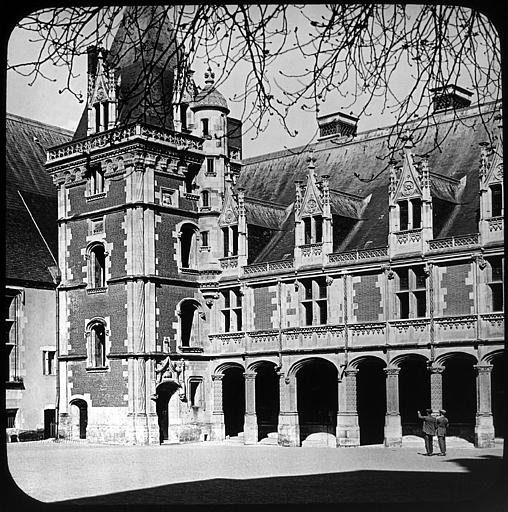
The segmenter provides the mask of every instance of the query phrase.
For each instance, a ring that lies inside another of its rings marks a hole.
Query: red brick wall
[[[366,274],[360,276],[360,282],[353,282],[354,298],[353,297],[354,313],[358,322],[367,321],[379,321],[379,315],[383,313],[383,309],[381,303],[381,293],[380,288],[376,285],[379,279],[379,274]]]
[[[442,278],[441,285],[443,289],[445,307],[444,305],[443,315],[470,314],[473,303],[473,299],[469,297],[472,295],[473,287],[471,284],[466,284],[466,279],[471,271],[471,265],[466,263],[461,264],[456,264],[447,266]]]
[[[268,287],[257,287],[253,289],[254,293],[254,324],[256,330],[267,330],[277,327],[273,325],[271,320],[273,313],[277,308],[277,304],[272,304],[272,300],[276,298],[276,293],[269,291]]]

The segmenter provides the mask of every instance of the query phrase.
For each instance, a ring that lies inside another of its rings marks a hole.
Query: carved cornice
[[[389,321],[390,326],[397,328],[399,333],[407,332],[410,327],[412,327],[416,330],[424,331],[426,327],[430,325],[430,319],[405,319],[403,320],[395,320]]]
[[[384,334],[386,325],[384,322],[367,322],[369,323],[353,324],[348,324],[348,328],[351,329],[353,335],[357,335],[380,334]]]
[[[469,329],[473,328],[476,324],[477,319],[476,316],[469,315],[467,316],[460,316],[446,317],[434,318],[435,322],[439,325],[445,330],[449,328],[454,329],[464,328]]]

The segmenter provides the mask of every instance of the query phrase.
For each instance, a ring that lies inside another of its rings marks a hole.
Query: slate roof
[[[355,138],[342,137],[318,142],[307,146],[245,159],[236,187],[244,188],[246,195],[286,206],[293,204],[295,197],[295,180],[302,180],[305,184],[308,170],[307,158],[311,149],[315,158],[316,176],[329,175],[330,188],[339,192],[339,195],[330,194],[335,209],[346,210],[353,205],[340,198],[341,193],[351,194],[365,198],[372,193],[370,201],[362,213],[359,227],[342,251],[365,248],[386,247],[388,236],[388,195],[389,173],[387,169],[386,159],[390,126],[358,133]],[[483,106],[481,116],[477,105],[462,109],[458,114],[459,120],[450,112],[435,113],[428,129],[415,128],[417,137],[421,135],[422,139],[412,150],[417,155],[428,154],[429,169],[431,173],[431,190],[435,196],[457,204],[449,221],[444,224],[438,238],[474,233],[478,231],[477,221],[479,213],[479,184],[478,173],[480,158],[480,143],[489,139],[485,126],[494,126],[494,116],[499,113],[500,103],[492,102]],[[289,232],[285,235],[278,233],[257,258],[256,262],[280,260],[283,254],[292,253],[294,246],[293,226],[287,221],[284,228]],[[450,131],[438,150],[435,144],[435,136]],[[466,175],[463,191],[459,181]],[[378,178],[368,180],[381,172]],[[361,179],[354,176],[356,172]]]
[[[264,227],[271,229],[281,229],[284,222],[287,216],[286,208],[280,205],[254,198],[246,197],[245,200],[245,206],[246,220],[248,224]]]
[[[6,281],[29,282],[40,285],[52,285],[53,281],[47,267],[55,265],[52,255],[57,259],[57,192],[52,180],[44,167],[47,148],[68,142],[73,134],[69,131],[8,113],[6,119],[5,230],[5,247]],[[45,243],[32,219],[32,214],[47,244]]]
[[[118,103],[120,123],[142,122],[169,129],[173,129],[171,97],[173,86],[173,73],[179,57],[176,45],[176,36],[166,6],[127,6],[124,11],[123,17],[108,54],[107,62],[112,67],[117,69],[121,79]],[[87,133],[87,107],[85,107],[74,135],[74,140],[86,137]]]

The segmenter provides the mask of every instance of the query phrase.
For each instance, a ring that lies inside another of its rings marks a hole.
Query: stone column
[[[211,441],[221,441],[225,439],[225,429],[223,409],[222,390],[222,380],[224,376],[223,374],[212,374],[212,390],[213,398],[212,421]]]
[[[278,423],[278,445],[283,446],[300,446],[300,436],[298,415],[296,393],[296,375],[286,375],[282,372],[278,372],[279,377],[280,395],[280,407]]]
[[[255,391],[256,373],[244,373],[245,383],[245,409],[244,432],[244,444],[256,444],[258,441],[258,430],[256,410],[255,406],[256,402]]]
[[[360,442],[360,434],[358,421],[356,379],[358,369],[352,368],[345,370],[343,378],[338,380],[338,402],[337,425],[336,430],[337,446],[342,447],[359,446]]]
[[[477,394],[477,408],[475,430],[475,446],[481,448],[495,447],[495,439],[491,400],[491,380],[492,364],[479,364],[474,366],[477,372],[476,386]]]
[[[384,433],[384,443],[386,447],[398,447],[402,446],[402,432],[401,419],[399,407],[399,380],[398,380],[400,368],[385,368],[386,377],[386,411]]]
[[[427,367],[431,373],[430,377],[431,397],[431,407],[433,412],[436,412],[443,408],[442,391],[442,374],[444,370],[444,366],[434,365]]]

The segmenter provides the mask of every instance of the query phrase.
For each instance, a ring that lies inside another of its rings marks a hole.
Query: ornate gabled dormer
[[[117,116],[117,88],[119,84],[116,78],[116,74],[115,70],[109,67],[106,62],[108,51],[103,48],[92,46],[87,49],[88,55],[88,81],[87,102],[88,116],[87,135],[101,132],[115,127]]]
[[[301,182],[296,181],[295,216],[295,265],[318,264],[324,262],[327,255],[331,253],[333,249],[332,218],[330,206],[329,176],[324,175],[321,182],[317,181],[315,174],[315,160],[312,152],[308,159],[308,174],[306,186],[302,189]]]
[[[504,199],[503,176],[503,147],[502,122],[500,117],[499,122],[497,140],[493,147],[487,143],[482,143],[481,154],[481,163],[479,175],[480,183],[480,214],[479,229],[482,245],[486,245],[490,242],[502,242],[504,238]]]
[[[411,150],[413,146],[410,136],[405,138],[403,163],[401,169],[396,169],[395,162],[392,162],[390,173],[389,200],[389,237],[388,241],[390,256],[402,253],[425,252],[427,241],[432,239],[432,199],[430,189],[430,179],[428,163],[425,159],[418,165],[414,160],[414,155]]]
[[[225,189],[223,205],[221,213],[218,219],[218,223],[222,234],[222,258],[220,258],[220,264],[223,271],[228,271],[228,269],[235,269],[235,274],[238,268],[247,264],[246,222],[245,216],[244,195],[243,189],[239,190],[238,195],[233,192],[233,183],[230,174],[227,174],[225,182]]]

